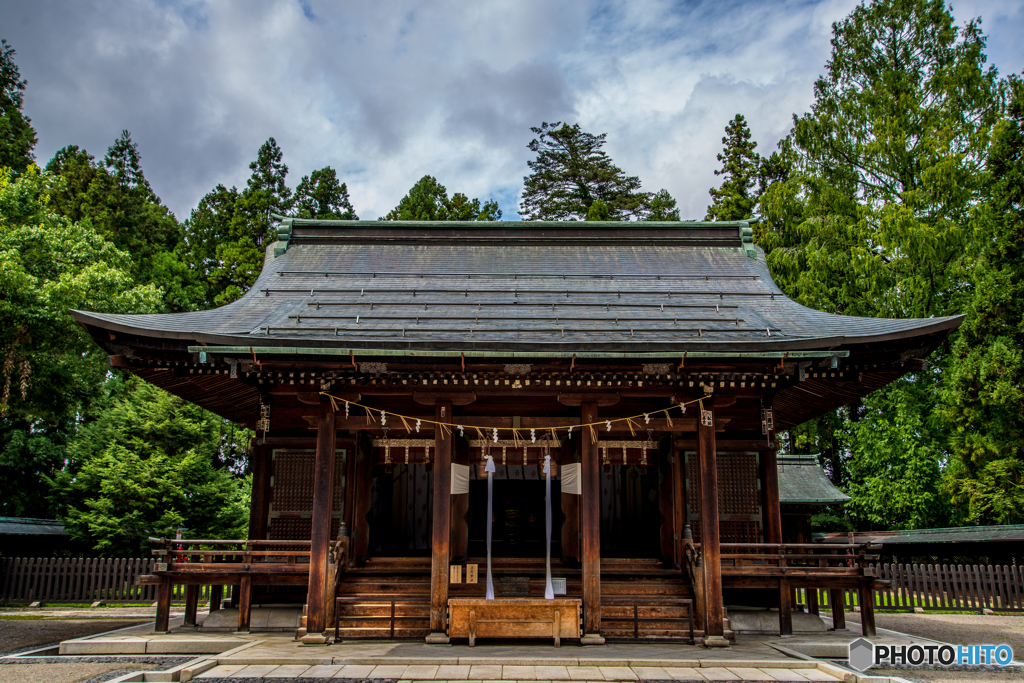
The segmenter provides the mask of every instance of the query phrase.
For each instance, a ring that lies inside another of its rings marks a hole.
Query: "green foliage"
[[[611,220],[610,211],[608,206],[603,200],[597,199],[589,207],[585,220],[588,221],[607,221]]]
[[[946,384],[944,417],[954,425],[951,441],[952,461],[946,475],[945,490],[967,507],[970,521],[981,523],[1024,523],[1024,84],[1018,79],[1010,80],[1012,95],[1007,117],[996,126],[988,164],[991,186],[986,215],[979,230],[984,250],[973,274],[974,294],[953,353]]]
[[[164,291],[164,311],[192,310],[202,302],[203,288],[191,270],[175,256],[175,251],[183,236],[183,231],[173,214],[160,202],[143,173],[139,151],[127,130],[108,150],[102,163],[96,163],[91,155],[76,146],[69,146],[59,150],[47,165],[47,170],[62,177],[65,181],[53,194],[53,205],[62,215],[91,227],[133,258],[132,274],[137,282],[153,284]]]
[[[31,125],[31,120],[23,114],[23,99],[27,81],[21,78],[19,70],[14,60],[16,52],[5,40],[0,40],[0,167],[8,167],[19,173],[24,171],[34,158],[33,152],[36,142],[36,134]]]
[[[61,179],[30,165],[20,177],[14,178],[12,169],[0,169],[0,348],[3,354],[2,391],[0,398],[0,514],[47,516],[38,477],[59,467],[66,436],[101,388],[106,371],[103,355],[70,314],[70,308],[119,313],[151,312],[159,306],[159,291],[151,285],[137,286],[131,274],[132,262],[128,254],[120,250],[84,222],[76,223],[55,213],[48,197],[63,190]]]
[[[346,184],[338,181],[336,171],[328,166],[302,178],[295,192],[295,207],[297,217],[336,220],[359,220],[350,201]]]
[[[972,232],[985,196],[985,163],[991,130],[999,117],[1003,94],[994,69],[985,67],[984,38],[976,21],[957,27],[942,0],[880,0],[860,5],[833,27],[832,54],[824,74],[815,84],[815,101],[809,113],[795,117],[792,133],[757,169],[759,222],[754,232],[778,284],[795,300],[819,310],[872,317],[923,317],[956,313],[966,305],[974,288],[972,271],[980,243]],[[811,452],[831,450],[830,475],[854,497],[846,513],[855,525],[915,527],[961,520],[959,501],[939,492],[943,465],[950,456],[950,425],[941,406],[948,348],[932,355],[932,370],[905,379],[846,411],[794,430]]]
[[[594,135],[582,131],[579,124],[544,123],[539,127],[530,128],[537,136],[527,147],[538,156],[527,163],[532,173],[525,177],[520,212],[524,220],[587,220],[592,205],[599,200],[605,203],[610,220],[627,220],[631,217],[642,217],[647,210],[648,195],[640,191],[640,180],[635,176],[626,176],[603,150],[606,134]]]
[[[809,113],[796,117],[790,141],[796,157],[790,160],[781,148],[780,165],[792,164],[786,181],[770,184],[761,200],[761,211],[772,230],[760,230],[759,238],[781,287],[804,304],[821,309],[868,316],[924,316],[956,310],[965,289],[965,262],[970,240],[966,226],[982,189],[981,170],[990,129],[998,116],[999,90],[994,68],[985,69],[984,37],[975,21],[958,30],[941,0],[883,0],[858,7],[834,28],[833,49],[826,73],[815,84],[816,99]]]
[[[418,181],[402,199],[396,207],[380,220],[395,221],[500,221],[502,213],[496,201],[490,200],[481,204],[480,200],[475,198],[471,200],[464,194],[458,192],[449,198],[445,187],[432,176],[426,175]]]
[[[751,140],[751,133],[744,117],[737,113],[724,130],[726,134],[722,139],[724,146],[723,151],[716,156],[722,164],[722,168],[714,171],[715,175],[725,176],[722,185],[709,191],[713,201],[709,207],[705,220],[735,221],[751,219],[756,199],[751,191],[755,184],[761,157],[754,151],[758,143]]]
[[[646,221],[680,221],[680,216],[676,201],[666,189],[662,189],[651,197],[648,206],[648,211],[642,218]]]
[[[950,511],[947,500],[940,490],[941,479],[940,462],[943,457],[945,430],[921,406],[936,400],[934,389],[929,382],[902,379],[866,397],[863,414],[846,424],[843,435],[850,447],[849,478],[846,491],[852,498],[844,510],[856,529],[889,528],[912,529],[948,526]]]
[[[250,165],[251,175],[244,191],[219,185],[202,198],[184,225],[184,239],[177,249],[178,259],[192,269],[204,289],[202,308],[222,305],[237,299],[252,286],[262,269],[267,247],[276,240],[273,214],[288,215],[294,203],[291,190],[286,183],[288,168],[283,162],[283,154],[273,137],[269,139],[258,149],[257,158]],[[328,167],[303,178],[299,197],[300,211],[349,211],[347,189],[343,184],[339,186],[333,169]]]
[[[251,479],[236,477],[220,462],[236,460],[240,443],[247,443],[253,434],[245,430],[234,430],[218,417],[133,376],[125,382],[111,381],[104,411],[92,422],[84,426],[67,447],[70,465],[55,478],[54,489],[68,530],[73,539],[89,542],[96,551],[108,555],[135,556],[148,550],[147,536],[172,536],[177,528],[185,527],[193,538],[240,538],[246,535]]]

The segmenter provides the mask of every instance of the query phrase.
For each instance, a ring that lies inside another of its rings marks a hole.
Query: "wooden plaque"
[[[478,564],[466,564],[466,584],[474,584],[478,583]]]
[[[450,565],[450,583],[456,583],[454,584],[462,583],[462,567],[459,565]]]

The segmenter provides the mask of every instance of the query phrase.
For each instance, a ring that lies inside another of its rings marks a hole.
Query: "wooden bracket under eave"
[[[599,407],[605,407],[617,404],[620,400],[619,394],[601,393],[587,394],[583,393],[575,394],[558,394],[558,402],[565,406],[577,407],[584,403],[595,403]]]
[[[467,405],[476,401],[476,395],[472,393],[446,392],[413,392],[413,398],[416,403],[423,405],[432,406],[439,402],[449,402],[454,405],[461,406]]]
[[[108,366],[112,368],[130,368],[131,366],[128,361],[128,357],[125,355],[110,355],[108,358]]]

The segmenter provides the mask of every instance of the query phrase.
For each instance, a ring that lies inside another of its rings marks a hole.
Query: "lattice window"
[[[717,453],[717,463],[719,514],[760,514],[758,486],[757,455],[753,453]]]
[[[308,517],[278,517],[270,520],[270,540],[308,540],[311,536],[312,520]],[[331,538],[336,538],[341,519],[333,518],[331,525]],[[281,549],[293,549],[283,547]]]
[[[275,450],[272,464],[271,507],[269,525],[270,540],[305,540],[309,538],[311,529],[309,516],[312,512],[315,462],[315,451],[311,449],[295,450]],[[332,537],[336,535],[341,516],[344,511],[347,455],[346,450],[339,450],[335,456],[332,504]]]
[[[717,452],[716,457],[717,468],[720,543],[755,543],[761,541],[762,523],[757,454],[745,452]],[[688,518],[695,542],[700,542],[700,526],[698,522],[700,515],[701,490],[699,460],[697,453],[691,452],[687,454],[685,468]],[[730,516],[750,516],[756,519],[726,519]]]
[[[760,540],[760,531],[758,523],[751,521],[720,521],[719,528],[720,543],[758,543]]]
[[[278,517],[270,520],[270,540],[300,540],[309,539],[311,535],[311,518],[290,518]]]
[[[272,505],[275,512],[312,512],[314,476],[315,451],[279,451],[274,454],[273,467]]]

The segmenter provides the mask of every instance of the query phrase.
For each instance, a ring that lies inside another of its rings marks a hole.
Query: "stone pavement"
[[[469,664],[438,665],[434,664],[332,665],[259,665],[220,664],[201,674],[196,678],[295,678],[389,679],[399,681],[526,681],[533,683],[564,681],[635,681],[643,680],[682,681],[836,681],[842,678],[819,670],[814,662],[790,662],[788,666],[769,666],[764,663],[738,662],[730,666],[705,666],[699,661],[679,662],[691,666],[646,666],[621,662],[588,666],[575,666],[560,664],[531,665]]]
[[[183,628],[176,618],[169,634],[153,634],[152,623],[107,634],[61,643],[62,654],[165,653],[198,655],[179,672],[182,681],[200,677],[209,680],[242,678],[371,679],[393,682],[432,680],[457,681],[666,681],[678,680],[791,681],[833,681],[888,680],[855,675],[828,660],[846,660],[848,643],[860,636],[854,630],[810,634],[794,637],[739,635],[733,647],[718,649],[674,643],[619,643],[582,647],[565,642],[561,648],[539,643],[484,641],[472,649],[466,644],[430,645],[417,641],[345,641],[326,646],[304,646],[287,633],[205,633]],[[881,632],[878,638],[890,642],[932,642],[924,639]],[[158,680],[142,675],[124,680]]]

